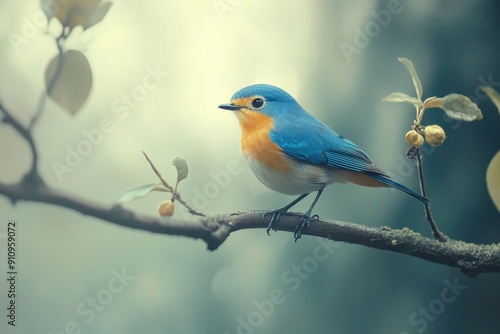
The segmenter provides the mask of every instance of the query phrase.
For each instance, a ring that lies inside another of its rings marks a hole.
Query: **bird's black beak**
[[[228,110],[237,111],[235,110],[239,110],[242,108],[239,106],[235,105],[231,103],[232,104],[222,104],[217,107],[219,108]]]

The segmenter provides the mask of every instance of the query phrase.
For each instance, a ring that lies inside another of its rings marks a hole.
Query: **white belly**
[[[247,160],[251,169],[259,180],[266,186],[271,189],[284,194],[295,195],[317,191],[322,189],[329,184],[333,182],[344,181],[335,179],[335,171],[332,169],[301,163],[293,162],[294,167],[292,172],[288,173],[282,173],[270,168],[254,159],[247,156]]]

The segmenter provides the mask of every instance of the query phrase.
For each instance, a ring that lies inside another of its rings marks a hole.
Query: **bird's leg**
[[[304,193],[287,205],[281,208],[274,210],[269,211],[264,213],[263,216],[264,217],[267,215],[272,214],[272,216],[268,226],[266,230],[267,234],[270,235],[270,232],[274,223],[278,222],[282,214],[286,213],[289,209],[306,197],[310,193]]]
[[[319,190],[312,204],[301,220],[300,224],[298,225],[294,235],[295,242],[297,242],[297,240],[301,238],[303,231],[309,226],[310,226],[311,219],[311,215],[312,211],[323,191],[323,189],[322,189],[320,190]]]

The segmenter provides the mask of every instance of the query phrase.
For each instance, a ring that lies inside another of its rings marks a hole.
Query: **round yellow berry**
[[[406,141],[413,147],[419,147],[424,143],[424,139],[422,135],[416,131],[415,130],[411,130],[409,131],[408,131],[405,137]]]
[[[162,216],[172,216],[174,212],[174,204],[171,200],[167,200],[160,203],[158,207],[158,211],[161,217]]]
[[[424,132],[425,138],[427,142],[431,145],[436,147],[441,145],[444,141],[446,137],[444,130],[440,127],[440,126],[436,125],[425,126]]]

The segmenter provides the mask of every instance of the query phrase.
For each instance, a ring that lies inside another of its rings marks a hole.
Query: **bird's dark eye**
[[[262,107],[264,104],[264,103],[263,99],[259,98],[257,98],[252,101],[252,106],[257,109]]]

